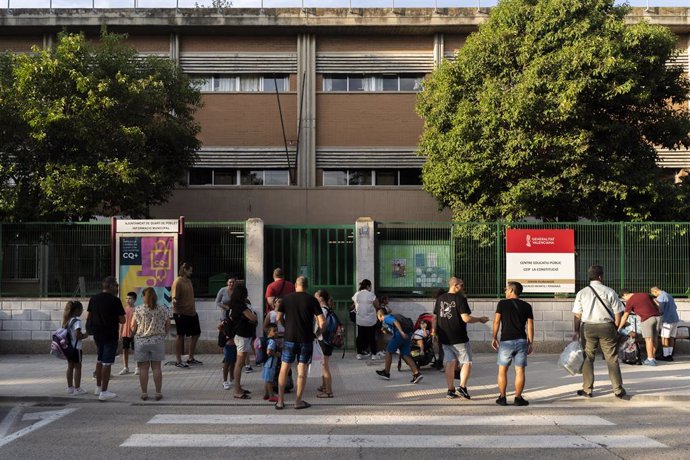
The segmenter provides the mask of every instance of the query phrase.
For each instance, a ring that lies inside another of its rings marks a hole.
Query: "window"
[[[213,169],[213,185],[237,185],[237,170],[233,169]]]
[[[213,170],[204,168],[192,168],[189,172],[189,185],[213,185]]]
[[[208,185],[225,186],[247,185],[251,186],[260,185],[272,186],[289,185],[289,173],[287,169],[264,170],[234,169],[229,168],[190,168],[188,176],[188,185],[204,186]]]
[[[8,244],[5,250],[4,266],[3,271],[3,277],[12,280],[34,280],[38,279],[38,262],[39,246],[36,244]]]
[[[421,185],[421,169],[417,168],[407,168],[405,169],[383,169],[373,170],[363,169],[341,170],[323,170],[323,186],[417,186]]]
[[[353,74],[349,75],[336,74],[332,75],[324,75],[323,84],[323,91],[328,92],[401,92],[405,91],[418,92],[422,90],[422,83],[424,76],[417,74],[407,74],[369,75]]]
[[[278,92],[284,92],[289,90],[289,76],[284,74],[276,75],[271,74],[261,75],[256,74],[252,75],[238,75],[215,74],[213,75],[189,75],[195,82],[196,87],[202,92],[275,92],[277,83]]]

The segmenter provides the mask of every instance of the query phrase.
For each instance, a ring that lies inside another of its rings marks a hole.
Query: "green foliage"
[[[201,101],[199,92],[171,61],[155,57],[139,57],[134,49],[123,45],[123,36],[104,32],[97,44],[89,41],[82,35],[61,33],[53,49],[34,49],[32,54],[0,54],[0,221],[63,220],[84,220],[96,215],[113,215],[146,216],[149,206],[165,202],[185,169],[192,165],[200,144],[196,137],[199,127],[193,116]]]
[[[690,87],[681,67],[665,65],[676,55],[676,38],[668,29],[643,22],[625,25],[626,7],[613,6],[613,0],[502,0],[478,32],[470,36],[454,62],[446,62],[430,76],[416,108],[426,121],[419,152],[428,158],[423,171],[424,187],[460,221],[520,220],[530,215],[545,220],[573,221],[582,218],[597,220],[688,220],[690,187],[676,187],[656,165],[656,146],[675,148],[690,146],[690,122],[686,109]]]

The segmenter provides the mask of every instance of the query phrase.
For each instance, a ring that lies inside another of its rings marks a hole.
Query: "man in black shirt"
[[[89,332],[93,337],[97,347],[96,384],[95,394],[99,396],[99,400],[104,401],[118,397],[115,393],[108,391],[108,385],[111,373],[111,367],[114,362],[117,349],[119,333],[119,325],[125,323],[125,312],[121,301],[117,296],[119,287],[115,278],[111,276],[105,278],[102,283],[102,292],[90,298],[87,310],[86,324]]]
[[[284,324],[285,329],[283,349],[281,356],[282,363],[279,375],[279,390],[278,401],[275,406],[279,410],[284,408],[284,392],[288,374],[292,363],[297,359],[297,377],[295,409],[303,409],[312,406],[307,402],[302,400],[302,398],[306,383],[308,366],[311,361],[315,336],[314,331],[314,319],[316,318],[319,330],[323,330],[325,326],[325,319],[318,301],[311,295],[306,292],[308,285],[306,277],[300,275],[295,282],[296,292],[286,295],[277,308],[277,321]]]
[[[486,323],[489,319],[485,317],[476,318],[471,316],[471,311],[464,293],[464,283],[460,278],[452,277],[449,281],[449,293],[442,294],[437,298],[434,310],[434,317],[432,327],[432,336],[438,339],[443,350],[446,378],[448,387],[447,398],[454,399],[458,397],[454,386],[455,374],[458,364],[461,366],[460,377],[460,385],[457,390],[465,399],[471,399],[467,389],[467,382],[470,375],[472,362],[472,353],[466,326],[467,324],[479,322]]]
[[[505,290],[506,298],[498,302],[493,325],[493,332],[492,345],[493,349],[498,351],[498,387],[500,393],[496,403],[503,406],[507,405],[506,397],[507,375],[508,368],[513,360],[515,364],[515,391],[514,406],[526,406],[530,403],[522,397],[525,381],[525,368],[527,364],[527,356],[533,352],[533,338],[534,334],[533,317],[533,311],[531,305],[519,299],[523,287],[520,282],[509,281]],[[501,339],[499,344],[498,338],[499,325],[501,330]]]

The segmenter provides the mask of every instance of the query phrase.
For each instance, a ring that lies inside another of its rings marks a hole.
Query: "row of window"
[[[191,168],[188,174],[188,185],[219,185],[268,186],[289,186],[289,174],[287,169],[263,170],[220,168]],[[323,170],[323,186],[416,186],[421,185],[421,169],[415,168],[407,169],[363,169]]]
[[[389,75],[369,75],[357,74],[347,75],[325,75],[323,79],[323,92],[421,92],[424,75],[413,74]],[[197,88],[203,92],[276,92],[276,86],[279,92],[289,91],[289,75],[217,75],[190,75],[191,78],[197,82]]]

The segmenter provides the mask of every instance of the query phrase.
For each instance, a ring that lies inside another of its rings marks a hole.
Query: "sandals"
[[[148,398],[148,394],[146,393],[142,393],[140,396],[141,400],[146,401]]]
[[[315,396],[318,398],[333,398],[334,396],[332,392],[321,391]]]
[[[298,410],[305,409],[311,407],[311,404],[305,401],[302,401],[303,404],[300,406],[295,406],[295,409]]]
[[[245,393],[240,394],[242,395],[234,395],[232,396],[236,399],[241,399],[245,400],[247,399],[251,399],[251,395],[250,397],[249,394]]]
[[[282,410],[284,409],[284,405],[278,405],[278,403],[276,403],[274,407],[275,407],[276,410]]]
[[[160,401],[163,397],[164,396],[160,393],[156,393],[154,398],[156,401]]]

